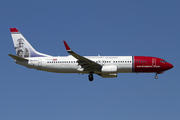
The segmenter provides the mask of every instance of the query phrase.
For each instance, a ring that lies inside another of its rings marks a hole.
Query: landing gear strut
[[[155,79],[158,79],[157,73],[156,72]]]
[[[87,76],[89,77],[89,81],[93,81],[93,73],[91,73]]]

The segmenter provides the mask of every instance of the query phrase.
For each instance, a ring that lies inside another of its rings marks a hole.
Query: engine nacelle
[[[101,70],[101,74],[102,72],[101,77],[106,78],[112,78],[117,77],[117,66],[113,65],[108,65],[110,66],[103,66]]]
[[[103,66],[101,70],[102,74],[105,73],[103,74],[110,73],[117,73],[117,66],[113,65],[109,65],[107,66]]]

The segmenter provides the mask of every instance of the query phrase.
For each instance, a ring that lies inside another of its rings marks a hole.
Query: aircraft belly
[[[65,65],[61,64],[63,65],[46,65],[42,67],[42,71],[43,70],[51,72],[65,73],[77,73],[78,71],[77,72],[77,67],[74,65]]]

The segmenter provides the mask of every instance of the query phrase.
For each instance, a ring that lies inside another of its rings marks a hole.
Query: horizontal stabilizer
[[[7,54],[15,60],[20,61],[28,61],[28,59],[22,58],[11,54]]]

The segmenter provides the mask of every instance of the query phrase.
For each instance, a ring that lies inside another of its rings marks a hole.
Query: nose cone
[[[173,68],[173,66],[170,62],[169,64],[168,62],[167,67],[169,69]]]

